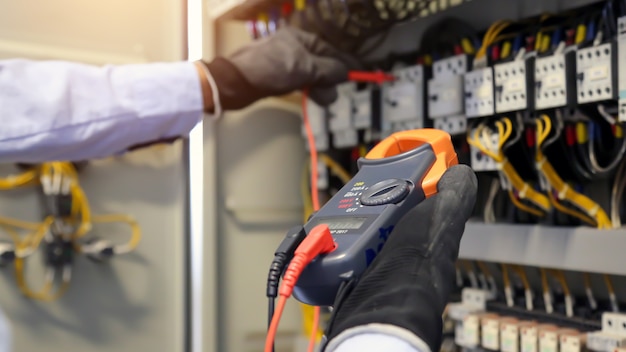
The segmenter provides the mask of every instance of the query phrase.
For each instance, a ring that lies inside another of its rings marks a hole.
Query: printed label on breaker
[[[465,344],[464,346],[468,347],[477,346],[480,344],[480,327],[479,318],[476,316],[467,316],[463,321],[463,340]]]
[[[558,352],[558,336],[556,332],[542,332],[539,341],[539,352]]]
[[[521,334],[522,334],[521,339],[521,352],[537,352],[538,346],[537,331],[537,327],[526,328],[522,329]]]
[[[482,330],[482,347],[488,349],[496,351],[500,349],[499,346],[499,324],[498,320],[490,319],[483,321]]]
[[[509,324],[503,326],[501,332],[501,352],[519,352],[519,335],[517,326]]]

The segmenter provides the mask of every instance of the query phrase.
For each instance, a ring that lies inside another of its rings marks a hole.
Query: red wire
[[[303,122],[305,129],[309,148],[310,158],[311,188],[311,197],[314,211],[319,210],[320,206],[319,202],[318,183],[318,155],[316,147],[315,140],[310,123],[307,109],[308,91],[305,89],[302,94],[302,108]],[[268,330],[265,346],[265,352],[272,352],[275,338],[280,320],[287,300],[286,296],[280,295],[275,312]],[[319,306],[314,307],[314,319],[308,347],[308,352],[313,352],[317,341],[317,336],[321,310]]]
[[[307,108],[308,90],[304,89],[302,95],[302,105],[303,123],[305,127],[309,147],[311,166],[310,164],[311,176],[311,197],[314,211],[318,211],[320,207],[319,200],[319,195],[317,183],[318,179],[318,158],[315,140],[310,123]],[[308,352],[313,352],[316,344],[319,323],[321,311],[319,307],[314,307],[314,319],[311,334],[309,339]]]
[[[268,330],[264,352],[273,352],[274,342],[280,320],[285,307],[287,301],[287,297],[283,296],[279,296],[275,312],[272,318],[271,324]]]

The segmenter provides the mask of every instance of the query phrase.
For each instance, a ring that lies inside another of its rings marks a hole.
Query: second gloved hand
[[[477,190],[477,181],[472,169],[465,165],[455,165],[445,172],[438,184],[438,193],[424,201],[404,216],[394,229],[382,250],[357,283],[339,294],[334,306],[335,310],[327,333],[328,343],[326,352],[343,352],[357,348],[361,351],[382,351],[381,346],[356,347],[348,344],[352,338],[367,335],[380,335],[391,336],[411,346],[410,351],[438,352],[441,344],[442,326],[442,314],[454,284],[456,262],[462,235],[475,203]]]
[[[358,62],[323,41],[315,35],[293,27],[283,27],[271,36],[256,41],[240,49],[228,58],[219,57],[208,63],[207,66],[217,85],[222,108],[226,110],[241,109],[262,98],[281,95],[305,88],[310,88],[310,96],[317,104],[324,105],[332,103],[336,98],[335,85],[347,80],[348,71],[358,67]]]

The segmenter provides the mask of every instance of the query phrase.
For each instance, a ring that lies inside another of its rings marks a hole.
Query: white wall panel
[[[80,178],[95,213],[110,212],[130,213],[140,222],[144,235],[136,253],[114,259],[111,264],[98,265],[83,258],[77,260],[72,284],[66,295],[58,301],[50,303],[34,302],[21,296],[15,286],[12,268],[0,269],[0,307],[11,321],[15,352],[54,351],[183,351],[185,339],[185,242],[186,167],[183,157],[182,142],[171,146],[154,148],[132,153],[124,157],[93,162]],[[72,0],[0,0],[0,58],[23,57],[38,59],[63,59],[95,64],[111,63],[115,64],[183,59],[186,51],[183,2],[179,0],[110,0],[101,2]],[[0,192],[0,215],[14,216],[37,221],[39,208],[33,189],[15,192]],[[29,261],[28,275],[34,287],[42,276],[39,257]],[[125,228],[96,227],[94,233],[105,237]],[[3,165],[0,175],[8,174],[14,168]],[[123,241],[123,231],[113,237]]]

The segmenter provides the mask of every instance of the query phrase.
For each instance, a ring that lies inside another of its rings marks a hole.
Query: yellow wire
[[[503,281],[504,287],[510,287],[511,285],[510,278],[508,270],[508,266],[505,264],[501,264],[502,268]]]
[[[611,278],[610,277],[609,275],[605,274],[604,273],[603,277],[605,284],[609,293],[609,294],[614,295],[615,293]]]
[[[108,214],[104,215],[98,215],[93,217],[93,223],[125,223],[129,225],[131,229],[131,237],[129,241],[126,245],[131,250],[135,249],[139,243],[141,239],[141,229],[139,225],[135,219],[129,215],[123,214]]]
[[[494,278],[493,277],[493,276],[488,268],[485,263],[481,261],[477,261],[477,264],[484,276],[488,279]]]
[[[529,213],[538,217],[542,217],[546,214],[541,211],[533,208],[522,203],[515,195],[513,191],[509,190],[508,194],[514,206],[515,206],[525,212]]]
[[[541,147],[548,137],[552,127],[552,123],[550,119],[547,115],[543,114],[537,121],[537,135],[536,160],[539,170],[545,177],[552,189],[559,193],[559,198],[567,199],[571,203],[586,213],[588,217],[580,217],[578,212],[569,212],[570,215],[575,216],[586,222],[592,218],[599,229],[604,229],[612,228],[612,224],[604,210],[596,203],[588,197],[573,190],[563,181],[554,169],[543,153]],[[558,203],[553,203],[557,209],[562,209]],[[552,195],[549,196],[553,199]]]
[[[513,265],[512,268],[518,275],[520,278],[524,287],[526,290],[530,290],[531,288],[530,284],[527,277],[526,273],[523,269],[523,268],[518,265]]]
[[[24,271],[24,262],[22,258],[16,258],[14,262],[17,285],[20,290],[25,296],[29,298],[48,302],[53,301],[61,297],[66,291],[69,286],[69,282],[62,282],[59,286],[56,292],[51,292],[54,287],[53,282],[51,281],[46,282],[40,291],[35,292],[31,290],[25,278]]]
[[[554,207],[559,211],[563,213],[579,219],[585,222],[591,226],[598,226],[595,220],[580,212],[562,205],[553,195],[550,191],[549,197]]]
[[[341,165],[326,154],[319,154],[319,158],[331,171],[334,174],[341,180],[343,184],[347,184],[352,178],[349,172],[346,171]]]
[[[7,190],[36,184],[38,181],[37,177],[38,175],[38,169],[34,168],[17,175],[11,175],[4,178],[0,178],[0,190]]]
[[[511,23],[508,21],[497,21],[488,29],[484,36],[482,45],[479,49],[476,54],[476,58],[480,59],[484,57],[489,46],[491,46],[501,32],[508,27]]]
[[[560,270],[550,270],[551,274],[556,278],[563,290],[563,292],[566,296],[570,296],[571,294],[569,287],[565,278],[564,273]]]
[[[501,170],[513,187],[518,191],[520,198],[529,200],[546,214],[551,208],[549,199],[543,194],[536,191],[521,178],[513,166],[506,157],[502,149],[507,140],[509,139],[512,133],[512,123],[509,118],[505,117],[495,123],[498,130],[499,139],[497,147],[497,152],[493,152],[483,144],[486,142],[490,142],[490,138],[482,138],[489,140],[481,141],[479,134],[485,135],[486,127],[484,124],[479,125],[474,131],[469,131],[467,140],[469,144],[475,147],[501,165]],[[518,208],[524,211],[528,211],[526,206]],[[532,214],[537,215],[537,211],[533,209]],[[539,216],[544,216],[542,212]],[[513,205],[517,205],[515,201]]]

